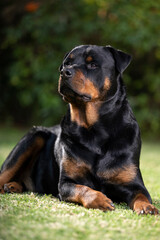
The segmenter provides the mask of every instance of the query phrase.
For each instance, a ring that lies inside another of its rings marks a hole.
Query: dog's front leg
[[[92,170],[90,164],[80,159],[76,159],[64,151],[63,150],[63,155],[62,159],[60,163],[60,175],[58,188],[59,192],[59,195],[61,200],[80,204],[87,208],[99,209],[104,211],[113,210],[114,210],[114,206],[111,200],[105,195],[102,192],[92,189],[93,184],[89,181],[89,176],[92,175]]]
[[[61,183],[59,186],[59,191],[61,200],[77,203],[82,205],[86,208],[90,208],[104,210],[102,211],[114,210],[114,205],[111,200],[104,195],[104,194],[99,191],[94,190],[87,186],[82,185],[68,182],[64,182],[66,183]]]

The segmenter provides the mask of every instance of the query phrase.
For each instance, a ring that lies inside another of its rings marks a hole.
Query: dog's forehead
[[[96,59],[101,59],[107,61],[111,61],[111,62],[113,61],[112,54],[108,51],[104,48],[106,47],[94,45],[81,45],[76,47],[71,50],[67,57],[72,58],[77,58],[81,57],[86,58],[87,56],[91,56],[94,57],[94,61]]]
[[[71,50],[72,51],[68,54],[73,57],[73,56],[77,57],[75,56],[81,55],[83,56],[91,54],[95,54],[99,55],[101,53],[102,55],[103,50],[101,46],[96,46],[92,45],[94,46],[88,45],[80,45],[82,46],[78,46]]]
[[[85,54],[85,52],[86,54],[88,50],[86,49],[91,48],[87,45],[80,45],[82,46],[78,46],[72,49],[69,54],[68,56],[72,58],[75,58],[79,56],[84,56]]]

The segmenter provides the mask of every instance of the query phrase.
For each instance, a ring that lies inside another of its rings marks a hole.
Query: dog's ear
[[[132,57],[128,54],[121,51],[113,48],[114,47],[108,46],[105,47],[112,53],[112,54],[115,61],[116,66],[117,70],[121,73],[123,73],[123,71],[127,68],[131,61]]]

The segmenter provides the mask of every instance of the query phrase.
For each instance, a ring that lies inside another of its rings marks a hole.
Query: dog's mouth
[[[77,100],[75,101],[80,101],[87,102],[91,101],[91,96],[87,94],[81,94],[70,86],[69,84],[65,83],[64,83],[60,85],[59,88],[59,92],[62,96],[64,101],[65,100],[67,102],[71,102]]]

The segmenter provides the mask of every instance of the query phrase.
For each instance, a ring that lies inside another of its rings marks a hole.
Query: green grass
[[[82,207],[70,203],[60,202],[51,196],[42,196],[32,193],[26,193],[24,194],[10,194],[0,195],[0,240],[27,240],[31,239],[62,240],[73,240],[75,239],[80,240],[84,239],[91,240],[98,240],[102,239],[113,240],[131,240],[144,240],[160,240],[160,216],[139,216],[132,212],[125,204],[116,205],[116,211],[105,213],[99,210],[86,209]],[[160,186],[159,182],[160,164],[160,148],[158,143],[144,143],[141,156],[141,167],[144,180],[147,187],[153,198],[153,202],[160,211]],[[5,158],[15,144],[24,133],[24,131],[19,131],[11,129],[0,129],[0,163],[2,163]]]

